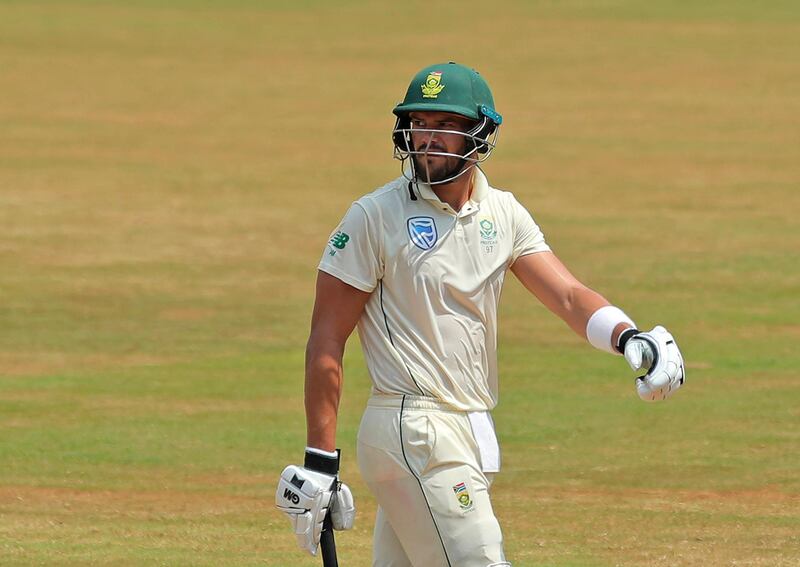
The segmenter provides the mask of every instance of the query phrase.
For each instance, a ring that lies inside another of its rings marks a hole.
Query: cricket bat
[[[323,522],[323,527],[320,541],[322,558],[323,560],[323,567],[338,567],[338,562],[333,528],[330,513],[328,513]]]

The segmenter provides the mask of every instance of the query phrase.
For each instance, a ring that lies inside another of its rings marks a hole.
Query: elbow
[[[340,361],[343,357],[346,340],[341,340],[337,337],[329,335],[325,333],[312,331],[306,344],[305,356],[307,365],[321,358],[331,357]]]

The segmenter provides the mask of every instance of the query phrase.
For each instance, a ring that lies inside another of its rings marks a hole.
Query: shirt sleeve
[[[380,232],[376,222],[368,216],[367,211],[361,203],[355,201],[338,226],[331,235],[317,269],[325,272],[362,291],[372,292],[383,275],[383,263],[381,257]]]
[[[546,241],[543,233],[527,209],[520,204],[512,194],[511,197],[511,206],[513,211],[515,232],[514,235],[514,245],[511,260],[512,265],[520,256],[534,253],[547,251],[551,250]]]

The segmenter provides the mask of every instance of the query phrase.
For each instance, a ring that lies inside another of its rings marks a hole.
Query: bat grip
[[[338,567],[338,562],[334,534],[330,512],[329,510],[323,522],[323,527],[320,540],[323,563],[323,567]]]

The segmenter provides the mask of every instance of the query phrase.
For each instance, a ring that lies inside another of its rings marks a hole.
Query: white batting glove
[[[276,493],[276,507],[287,515],[292,525],[299,547],[312,555],[316,555],[326,515],[330,509],[332,526],[338,530],[349,529],[353,527],[355,512],[352,494],[348,486],[340,483],[336,476],[338,469],[338,457],[332,458],[306,452],[306,466],[289,465],[285,468],[281,475]],[[324,469],[324,473],[314,469]]]
[[[299,547],[306,550],[312,555],[316,555],[322,531],[323,522],[327,513],[336,481],[335,477],[308,470],[302,467],[291,465],[283,469],[276,494],[276,506],[287,515],[292,525]]]
[[[624,353],[624,357],[633,370],[646,370],[646,374],[636,379],[637,392],[642,400],[649,401],[660,401],[666,399],[682,386],[685,380],[685,368],[683,358],[673,337],[663,326],[656,326],[652,331],[642,333],[632,328],[624,331],[620,337],[620,348]]]

